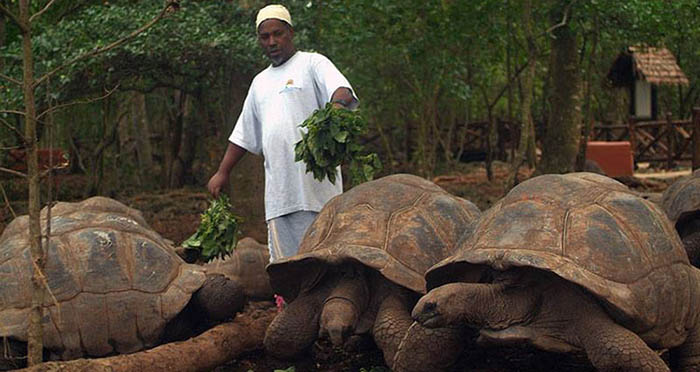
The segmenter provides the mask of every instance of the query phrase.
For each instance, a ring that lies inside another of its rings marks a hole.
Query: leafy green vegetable
[[[223,258],[231,254],[236,245],[240,233],[239,226],[242,221],[241,217],[237,216],[231,212],[231,205],[228,197],[222,194],[216,199],[211,201],[209,207],[201,216],[200,224],[196,232],[186,240],[182,244],[185,249],[191,249],[199,251],[202,258],[208,262],[218,257]]]
[[[283,369],[275,369],[274,372],[295,372],[296,370],[294,366],[291,366],[286,369],[282,370]]]
[[[332,103],[327,103],[323,109],[318,109],[299,126],[308,130],[302,134],[302,138],[295,146],[295,161],[303,161],[306,165],[306,172],[312,172],[315,179],[321,181],[327,177],[331,183],[335,183],[337,166],[343,163],[349,163],[351,180],[353,185],[372,180],[377,170],[381,169],[381,162],[376,154],[360,155],[363,151],[363,146],[357,143],[360,136],[367,132],[367,124],[363,117],[356,111],[334,108]]]
[[[360,371],[361,372],[389,372],[389,370],[383,367],[378,366],[374,366],[369,369],[369,370],[365,368],[361,368]]]

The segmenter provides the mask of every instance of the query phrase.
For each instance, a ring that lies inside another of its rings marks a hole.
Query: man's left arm
[[[331,98],[332,103],[335,108],[340,108],[351,109],[357,106],[358,100],[353,96],[352,92],[349,88],[345,87],[341,87],[336,89]]]

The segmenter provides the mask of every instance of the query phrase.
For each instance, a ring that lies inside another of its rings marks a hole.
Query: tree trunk
[[[580,105],[580,75],[576,36],[570,25],[566,23],[557,27],[553,32],[553,37],[551,43],[551,53],[550,68],[552,79],[552,87],[550,95],[550,116],[546,134],[543,145],[542,160],[538,170],[538,174],[573,172],[575,163],[580,135],[581,116]],[[552,12],[552,23],[556,24],[565,19],[571,19],[571,14],[565,15],[566,7],[569,1],[557,1]]]
[[[178,155],[180,152],[181,141],[183,129],[183,123],[185,119],[185,115],[187,96],[185,92],[176,90],[168,94],[168,101],[173,100],[168,110],[167,123],[167,127],[166,131],[163,135],[164,173],[162,179],[162,187],[167,188],[171,186],[173,178],[176,177],[173,172],[177,172],[178,164]]]
[[[584,103],[585,115],[584,113],[583,131],[579,148],[579,153],[576,162],[576,170],[584,170],[586,156],[587,144],[593,130],[593,116],[592,99],[593,91],[592,86],[594,83],[593,72],[597,58],[597,50],[599,30],[597,16],[594,23],[595,27],[591,48],[588,58],[587,68],[585,78],[585,94]]]
[[[0,13],[0,48],[1,48],[5,45],[6,33],[6,20],[4,14]],[[3,71],[4,67],[4,58],[0,56],[0,71]]]
[[[263,348],[263,339],[268,326],[276,314],[275,308],[259,312],[250,318],[238,317],[232,322],[221,324],[197,336],[182,342],[175,342],[159,346],[155,348],[135,353],[97,359],[81,359],[64,362],[49,362],[19,371],[27,372],[52,371],[73,372],[71,371],[118,372],[139,371],[143,372],[158,371],[209,371],[235,358],[243,353]]]
[[[33,264],[32,285],[32,302],[28,330],[28,347],[27,356],[29,365],[34,365],[42,362],[43,337],[42,332],[42,314],[44,295],[44,289],[42,281],[45,259],[42,247],[42,240],[40,222],[40,207],[38,157],[37,151],[36,114],[34,91],[34,79],[31,25],[29,21],[30,15],[30,9],[29,0],[20,0],[20,11],[19,20],[25,25],[22,34],[23,60],[23,81],[22,85],[25,109],[25,141],[27,148],[28,198],[30,249]]]
[[[191,168],[195,157],[196,143],[198,136],[197,130],[206,117],[205,105],[199,99],[195,100],[193,95],[187,95],[183,107],[181,119],[179,141],[170,173],[170,177],[169,188],[179,188],[185,185],[191,177],[192,172]],[[194,113],[195,102],[197,111],[196,116]]]
[[[489,182],[493,181],[494,177],[493,170],[494,152],[494,147],[496,147],[497,139],[497,130],[494,117],[491,108],[489,108],[488,113],[487,137],[486,139],[487,143],[486,150],[486,168],[487,178]]]
[[[109,100],[102,101],[101,110],[101,124],[99,132],[99,137],[100,141],[92,151],[87,160],[89,164],[88,171],[90,178],[90,183],[84,190],[82,196],[86,198],[91,196],[103,194],[104,188],[104,172],[105,166],[104,151],[109,144],[110,144],[107,132],[110,108],[109,107]]]
[[[136,153],[138,161],[138,171],[141,181],[147,185],[152,184],[153,164],[153,153],[150,140],[151,134],[146,106],[146,98],[145,94],[139,92],[135,92],[132,101],[132,122],[134,130],[136,143]]]
[[[519,182],[517,175],[520,168],[526,161],[526,155],[530,142],[535,139],[531,138],[533,123],[532,112],[531,108],[533,96],[533,85],[536,69],[537,50],[532,27],[532,0],[525,0],[523,4],[522,22],[528,49],[528,56],[527,65],[522,78],[522,87],[520,127],[520,137],[516,153],[515,153],[512,164],[513,168],[509,180],[508,187],[514,187]]]

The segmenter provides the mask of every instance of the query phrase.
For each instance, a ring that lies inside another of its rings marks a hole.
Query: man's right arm
[[[230,172],[247,151],[243,148],[231,142],[229,142],[225,153],[220,163],[217,171],[210,179],[207,186],[208,190],[214,197],[218,197],[222,187],[226,184],[230,176]]]

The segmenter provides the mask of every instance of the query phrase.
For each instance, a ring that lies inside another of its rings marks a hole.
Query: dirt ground
[[[360,371],[373,372],[388,371],[381,353],[371,341],[367,340],[365,344],[352,351],[333,349],[330,345],[322,343],[316,344],[309,353],[293,361],[276,360],[260,352],[251,353],[218,368],[216,372],[283,371],[314,371]],[[468,370],[488,372],[513,371],[593,371],[584,355],[567,355],[547,353],[527,347],[503,347],[481,348],[471,347],[463,356],[454,370],[459,371]],[[182,241],[195,231],[198,221],[198,213],[206,207],[207,194],[175,191],[165,197],[145,195],[130,199],[130,204],[144,211],[147,219],[157,231],[177,243]],[[484,167],[476,165],[467,165],[458,172],[438,176],[432,180],[452,193],[472,201],[483,210],[487,209],[507,192],[508,169],[499,163],[494,168],[494,181],[488,182]],[[660,193],[676,178],[649,177],[634,178],[620,179],[635,190],[646,193]],[[261,220],[243,226],[248,235],[254,236],[259,240],[264,240],[266,228]],[[520,180],[527,178],[531,173],[527,170],[521,170]],[[163,200],[170,201],[164,204]]]
[[[293,361],[282,361],[273,359],[260,351],[248,354],[216,369],[217,372],[309,371],[357,371],[374,372],[387,371],[381,353],[369,339],[355,350],[348,351],[335,349],[326,344],[316,344],[309,353]],[[142,212],[152,228],[178,245],[194,233],[199,223],[200,214],[207,208],[209,196],[204,189],[182,189],[158,193],[149,193],[115,198]],[[454,370],[497,371],[540,371],[544,370],[589,371],[593,369],[583,355],[562,355],[543,352],[525,347],[501,347],[483,348],[469,347]],[[505,194],[508,169],[498,162],[494,168],[494,181],[488,181],[483,166],[467,164],[457,171],[434,178],[435,182],[453,194],[469,199],[483,210],[487,209]],[[242,228],[245,235],[262,242],[266,241],[266,229],[262,215],[262,181],[259,175],[251,181],[244,181],[248,191],[236,193],[232,198],[235,211],[247,219]],[[678,177],[629,177],[621,180],[635,190],[654,196],[661,192]],[[5,204],[0,211],[0,233],[12,219],[12,213],[23,214],[23,202],[13,202],[12,212]],[[531,172],[523,169],[520,179],[527,178]]]

